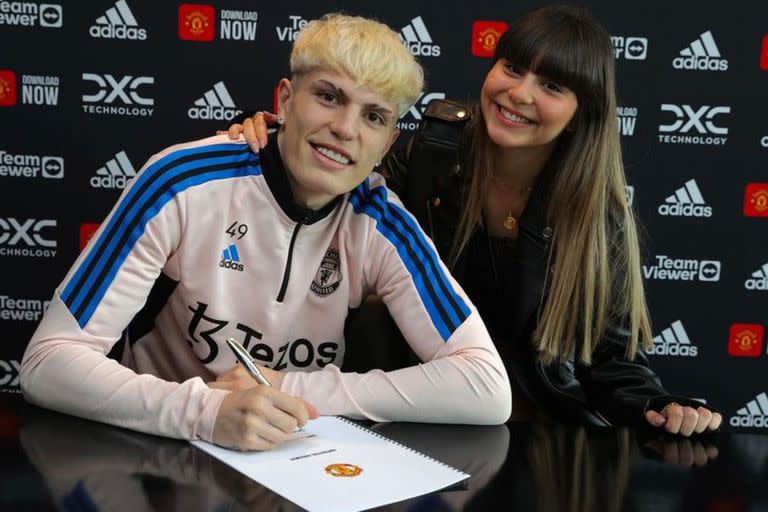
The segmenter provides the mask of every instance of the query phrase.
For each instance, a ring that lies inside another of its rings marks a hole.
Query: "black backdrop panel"
[[[425,96],[399,122],[406,135],[414,129],[425,103],[434,97],[476,98],[491,60],[484,56],[502,25],[542,2],[528,1],[502,4],[491,0],[430,2],[396,0],[365,5],[303,0],[268,4],[234,0],[200,5],[136,0],[60,1],[56,3],[0,1],[0,303],[0,392],[18,392],[18,363],[55,286],[61,281],[93,226],[101,221],[124,187],[149,156],[170,144],[211,135],[241,110],[271,108],[277,79],[286,75],[291,40],[305,22],[331,10],[374,16],[398,30],[428,71]],[[768,3],[751,1],[748,13],[713,1],[686,0],[670,3],[584,2],[613,36],[617,65],[620,127],[633,204],[645,230],[644,268],[656,339],[650,358],[670,391],[704,399],[722,410],[730,426],[765,431],[768,414],[765,327],[768,323],[768,104]]]

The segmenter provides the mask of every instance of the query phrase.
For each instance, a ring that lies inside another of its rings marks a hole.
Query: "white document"
[[[359,511],[415,497],[448,487],[466,479],[470,476],[343,418],[328,416],[307,422],[303,432],[294,433],[292,438],[269,451],[261,452],[244,452],[234,451],[201,441],[193,441],[192,444],[287,499],[310,511],[325,512]]]

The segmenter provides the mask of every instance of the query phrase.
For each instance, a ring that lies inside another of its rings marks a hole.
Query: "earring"
[[[381,162],[382,164],[381,160],[380,160],[376,162],[375,165],[377,167],[381,166]]]
[[[277,122],[280,126],[284,125],[285,122],[285,118],[283,114],[278,114],[277,118]]]

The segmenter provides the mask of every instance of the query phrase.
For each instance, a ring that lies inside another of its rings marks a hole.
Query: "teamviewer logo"
[[[43,178],[60,179],[64,177],[64,161],[62,157],[48,156],[42,157],[41,173]]]
[[[61,5],[51,4],[40,4],[40,27],[58,28],[62,27],[63,21],[63,11]]]
[[[699,270],[699,281],[719,281],[720,277],[721,267],[721,262],[712,260],[701,260]]]

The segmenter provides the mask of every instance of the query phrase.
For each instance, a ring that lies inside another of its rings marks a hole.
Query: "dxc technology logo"
[[[0,219],[0,256],[48,257],[56,257],[57,240],[47,238],[48,228],[57,228],[57,221],[52,219],[19,219],[9,217]]]
[[[84,103],[82,106],[85,113],[147,117],[152,115],[154,102],[152,98],[144,96],[143,90],[146,86],[154,84],[154,78],[147,76],[138,76],[126,75],[119,78],[109,74],[102,75],[91,73],[82,73],[82,80],[96,85],[96,92],[92,94],[83,94],[82,99]],[[117,99],[124,105],[117,105],[113,104]]]
[[[417,129],[422,118],[422,115],[428,105],[432,100],[439,99],[445,99],[445,93],[439,92],[433,92],[431,93],[422,94],[416,102],[410,108],[396,124],[397,129],[404,131],[413,131]]]
[[[705,105],[695,109],[689,105],[661,104],[661,111],[673,113],[675,120],[669,124],[663,124],[659,126],[659,141],[665,143],[675,143],[709,145],[724,145],[728,138],[720,135],[728,135],[728,128],[719,125],[716,117],[731,113],[731,106],[711,106]],[[694,130],[700,135],[685,135]],[[675,132],[680,135],[668,135]]]
[[[20,393],[20,363],[15,360],[0,360],[0,391],[14,393]]]

